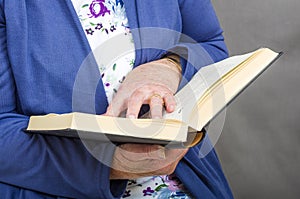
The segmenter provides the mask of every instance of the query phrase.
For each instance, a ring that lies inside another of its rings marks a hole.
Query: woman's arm
[[[222,34],[223,32],[216,14],[212,4],[210,0],[200,0],[202,1],[194,0],[178,0],[180,8],[182,20],[182,33],[188,37],[201,45],[207,52],[211,57],[214,62],[216,62],[228,57],[228,51]],[[186,42],[186,38],[183,38],[182,42]]]
[[[14,77],[10,67],[10,63],[7,51],[6,28],[5,16],[3,10],[3,5],[1,2],[0,7],[0,182],[13,185],[22,188],[48,194],[73,198],[113,198],[110,192],[110,182],[113,187],[113,191],[119,196],[126,185],[126,181],[109,181],[109,174],[110,170],[109,167],[99,162],[88,152],[79,139],[67,139],[51,136],[31,135],[24,133],[29,118],[18,113],[17,109],[17,98],[18,94],[15,86]],[[111,159],[114,152],[112,148],[108,145],[97,145],[99,151],[103,152],[101,155]]]
[[[179,8],[181,13],[182,27],[182,37],[179,46],[184,49],[182,62],[183,72],[183,78],[181,83],[180,88],[187,83],[198,70],[202,67],[221,60],[228,57],[228,51],[222,35],[223,31],[220,24],[210,0],[178,0],[179,4]]]

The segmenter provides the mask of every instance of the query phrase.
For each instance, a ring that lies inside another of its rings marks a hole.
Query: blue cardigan
[[[94,158],[79,139],[71,139],[52,136],[32,135],[24,132],[30,115],[46,114],[51,112],[62,113],[74,111],[95,112],[99,114],[106,112],[107,102],[101,81],[97,87],[95,104],[79,104],[74,104],[73,87],[75,83],[76,75],[83,61],[91,51],[89,45],[70,0],[32,0],[28,1],[12,0],[0,0],[0,194],[1,198],[21,198],[99,198],[103,199],[120,198],[126,186],[126,180],[109,180],[109,167]],[[136,59],[135,66],[160,58],[169,49],[176,47],[184,54],[189,61],[182,59],[184,77],[181,86],[185,84],[201,66],[225,58],[227,53],[219,23],[209,0],[150,0],[125,0],[125,4],[130,26],[133,32],[136,49]],[[175,173],[196,198],[233,198],[222,171],[216,155],[213,149],[205,158],[199,158],[200,144],[190,150],[177,167]],[[167,29],[181,32],[192,38],[195,42],[188,39],[174,35],[144,34],[139,28],[153,27]],[[113,154],[113,148],[108,144],[97,144],[99,155],[110,161]],[[78,97],[84,101],[90,93],[80,90]],[[199,56],[202,60],[192,65],[195,59],[199,60]],[[162,47],[154,50],[151,45]]]

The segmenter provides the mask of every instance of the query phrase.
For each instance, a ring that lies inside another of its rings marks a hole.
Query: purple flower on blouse
[[[98,23],[98,25],[97,23],[95,29],[97,30],[101,30],[103,28],[103,24],[102,23]]]
[[[145,194],[142,196],[150,196],[154,193],[154,189],[153,191],[150,187],[147,187],[147,189],[143,190],[143,194]]]
[[[89,35],[93,35],[94,31],[90,28],[89,29],[85,29],[86,33]]]
[[[91,4],[90,5],[89,9],[92,16],[90,17],[94,17],[96,18],[100,16],[104,16],[106,13],[110,14],[110,10],[108,10],[106,6],[104,4],[105,0],[93,0]]]
[[[131,192],[130,194],[131,190],[126,190],[123,195],[122,198],[130,197],[131,196]]]
[[[113,24],[110,28],[110,31],[112,32],[117,29],[115,27]]]

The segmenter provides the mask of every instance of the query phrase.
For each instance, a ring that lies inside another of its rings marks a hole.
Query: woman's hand
[[[171,62],[167,59],[159,60],[147,63],[140,66],[131,71],[126,77],[124,81],[121,85],[115,97],[114,97],[107,110],[106,115],[111,116],[119,116],[123,111],[127,110],[126,116],[130,118],[137,118],[141,107],[144,104],[149,104],[152,118],[161,118],[163,105],[166,107],[166,111],[170,112],[174,111],[176,104],[174,94],[177,90],[181,77],[181,73],[175,63]]]
[[[124,144],[117,147],[116,149],[111,167],[110,179],[132,179],[149,176],[168,175],[173,173],[179,161],[181,160],[188,150],[189,149],[167,149],[163,147],[158,145],[140,144]]]
[[[163,107],[165,107],[167,112],[171,112],[174,111],[176,104],[174,94],[177,90],[181,77],[181,72],[179,67],[173,62],[167,59],[159,60],[144,64],[136,68],[128,74],[126,78],[120,87],[116,95],[109,106],[105,115],[114,116],[118,116],[127,109],[126,116],[130,118],[137,118],[141,107],[144,104],[149,104],[150,108],[150,113],[152,118],[161,118]],[[163,147],[158,145],[140,144],[123,144],[118,146],[114,154],[112,165],[111,173],[110,175],[111,179],[123,179],[143,177],[148,176],[169,174],[173,173],[179,161],[186,153],[188,149],[166,149]]]

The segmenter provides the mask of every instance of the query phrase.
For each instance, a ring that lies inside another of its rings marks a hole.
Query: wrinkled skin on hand
[[[137,118],[141,107],[144,104],[149,104],[150,108],[150,113],[152,118],[161,118],[163,108],[165,108],[168,113],[174,111],[176,104],[174,94],[177,90],[181,78],[181,74],[178,68],[175,64],[165,59],[161,59],[156,61],[151,62],[141,65],[130,72],[120,87],[116,95],[110,104],[105,115],[112,116],[119,116],[122,112],[126,110],[126,117],[131,118]],[[147,176],[164,175],[173,173],[179,161],[186,153],[188,149],[167,149],[159,145],[141,144],[122,144],[116,148],[112,162],[110,178],[113,179],[126,179],[143,177]]]
[[[116,148],[111,171],[110,176],[111,179],[132,179],[149,176],[168,175],[173,173],[178,163],[181,159],[186,153],[188,149],[166,149],[163,147],[158,145],[140,144],[123,144]]]
[[[177,90],[181,77],[181,75],[176,67],[171,64],[174,64],[163,59],[144,64],[136,68],[129,73],[126,77],[124,81],[121,85],[116,95],[113,99],[107,110],[107,115],[114,116],[119,116],[119,114],[125,110],[127,110],[127,117],[137,118],[140,109],[143,104],[149,104],[152,117],[162,117],[161,111],[164,103],[168,112],[172,112],[176,105],[175,99],[173,95]],[[151,97],[155,95],[162,97]]]

